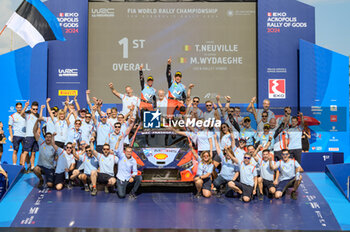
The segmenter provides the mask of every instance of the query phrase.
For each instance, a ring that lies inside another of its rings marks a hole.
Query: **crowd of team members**
[[[21,143],[23,148],[20,158],[20,165],[28,164],[27,172],[34,172],[39,179],[38,188],[43,187],[45,178],[46,186],[60,190],[65,186],[69,188],[73,185],[81,184],[93,195],[97,195],[97,182],[105,186],[105,192],[113,192],[116,184],[119,197],[125,197],[127,187],[131,187],[130,198],[136,198],[136,192],[141,182],[141,177],[138,173],[136,160],[132,156],[132,149],[129,144],[131,136],[142,121],[143,111],[159,109],[163,117],[169,120],[174,120],[175,112],[179,111],[178,116],[185,119],[206,120],[219,120],[223,122],[220,128],[173,128],[174,132],[186,136],[190,139],[190,148],[198,163],[197,173],[194,181],[197,191],[196,197],[210,197],[212,193],[219,194],[230,189],[241,195],[243,201],[248,202],[256,195],[262,200],[264,195],[279,198],[292,186],[291,198],[296,199],[296,192],[302,178],[300,174],[303,170],[300,165],[304,121],[302,114],[291,117],[291,107],[285,107],[284,116],[276,119],[268,100],[264,100],[262,109],[254,109],[255,97],[249,104],[247,111],[253,114],[257,123],[257,130],[252,129],[250,117],[240,117],[240,107],[230,107],[230,96],[224,97],[226,104],[222,105],[217,95],[217,104],[206,100],[204,113],[198,106],[200,97],[191,97],[191,89],[195,86],[191,83],[187,89],[181,82],[183,73],[177,72],[171,77],[171,59],[168,59],[166,74],[169,88],[167,94],[162,90],[156,91],[152,86],[154,81],[152,76],[144,78],[141,66],[140,70],[141,98],[134,96],[131,86],[125,87],[125,94],[118,92],[110,82],[109,87],[114,95],[121,99],[123,105],[120,113],[115,107],[102,112],[101,108],[103,103],[101,99],[92,98],[93,105],[90,98],[90,91],[86,90],[86,99],[90,110],[80,108],[76,96],[72,102],[67,98],[63,109],[51,108],[49,99],[39,108],[38,102],[33,102],[28,112],[29,102],[23,107],[21,103],[16,104],[16,112],[9,117],[10,140],[13,144],[13,163],[17,164],[17,153]],[[35,154],[39,150],[38,166],[34,166]],[[42,117],[45,106],[50,117]],[[42,132],[44,139],[40,136]]]

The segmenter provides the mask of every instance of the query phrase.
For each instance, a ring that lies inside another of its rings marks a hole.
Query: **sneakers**
[[[106,187],[105,185],[104,190],[105,193],[109,193],[109,189],[107,185]]]
[[[291,199],[296,200],[297,200],[297,195],[296,191],[292,191],[291,194]]]
[[[42,189],[44,184],[44,180],[42,179],[40,179],[39,184],[38,182],[37,188]]]
[[[137,198],[137,196],[136,195],[131,193],[130,195],[129,193],[129,199],[132,199],[133,200]]]
[[[84,186],[84,190],[87,192],[91,191],[90,190],[89,186],[87,184]]]
[[[97,189],[95,188],[93,188],[91,192],[92,197],[93,196],[96,196],[97,194]]]
[[[258,198],[261,202],[264,198],[264,195],[263,194],[259,194]]]

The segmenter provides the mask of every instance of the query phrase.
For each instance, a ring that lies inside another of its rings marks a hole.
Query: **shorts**
[[[220,156],[218,155],[217,151],[212,151],[213,155],[213,159],[212,157],[213,161],[215,161],[219,163],[221,163],[221,161],[222,161]]]
[[[295,180],[295,178],[290,179],[281,181],[280,181],[277,187],[277,191],[285,192],[287,189],[293,186],[294,186]]]
[[[29,152],[35,152],[39,151],[38,143],[37,142],[34,137],[25,137],[24,142],[24,149],[22,150]]]
[[[275,187],[275,184],[274,186],[273,181],[271,181],[263,179],[263,188],[267,188],[268,190],[272,187]]]
[[[49,169],[45,167],[41,166],[37,166],[41,169],[41,174],[43,174],[47,182],[54,183],[54,174],[55,170],[53,169]]]
[[[24,143],[25,137],[15,136],[13,136],[13,148],[16,152],[17,151],[19,150],[19,146],[22,142],[22,150],[24,150]]]
[[[210,177],[206,177],[208,178],[201,179],[203,180],[203,184],[202,189],[211,190],[211,187],[212,181]],[[198,177],[200,176],[195,176]]]
[[[54,178],[54,185],[60,184],[64,184],[65,182],[65,172],[61,173],[55,173]]]
[[[234,181],[235,185],[240,189],[241,189],[242,193],[242,196],[245,196],[251,198],[253,193],[253,187],[242,183],[237,181]]]
[[[114,178],[114,177],[108,174],[104,173],[98,173],[97,180],[97,182],[103,184],[107,184],[110,178]]]

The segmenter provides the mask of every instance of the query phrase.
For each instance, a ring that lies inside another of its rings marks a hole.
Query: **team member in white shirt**
[[[55,171],[55,181],[54,183],[56,190],[62,190],[66,181],[69,182],[69,178],[72,174],[73,169],[74,171],[75,165],[75,159],[73,154],[75,153],[75,148],[76,144],[74,143],[68,142],[66,145],[64,151],[63,149],[58,147],[54,144],[53,145],[57,151],[58,156],[57,161],[57,163]],[[67,176],[67,181],[66,179]]]
[[[21,116],[21,112],[23,108],[22,103],[18,102],[16,104],[16,111],[18,111],[10,116],[9,115],[9,120],[8,124],[9,126],[10,140],[13,144],[13,154],[12,158],[14,166],[17,162],[17,156],[20,144],[22,144],[22,154],[23,152],[23,146],[25,137],[26,127],[26,123],[25,119]]]
[[[123,107],[121,113],[124,115],[126,115],[129,111],[133,104],[134,108],[135,107],[133,111],[133,116],[136,117],[137,108],[139,107],[140,103],[140,99],[137,97],[133,95],[133,91],[131,87],[126,85],[125,90],[126,93],[124,94],[119,93],[113,86],[113,83],[109,83],[109,86],[113,94],[122,100]]]

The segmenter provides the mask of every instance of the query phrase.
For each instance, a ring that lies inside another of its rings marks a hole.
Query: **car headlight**
[[[180,166],[180,168],[185,169],[187,169],[193,166],[193,164],[192,160],[188,162],[183,165]]]

